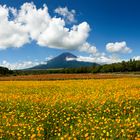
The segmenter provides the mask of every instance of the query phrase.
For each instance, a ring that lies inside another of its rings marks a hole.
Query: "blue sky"
[[[140,59],[140,0],[72,0],[43,0],[39,1],[21,0],[16,1],[14,0],[1,0],[0,3],[1,7],[0,14],[0,31],[0,38],[4,41],[0,41],[0,65],[8,67],[11,69],[27,67],[42,63],[46,60],[59,54],[68,51],[73,53],[78,56],[79,56],[78,61],[95,61],[98,63],[109,63],[127,60],[131,58]],[[23,18],[21,12],[24,13],[26,8],[27,11],[32,11],[33,6],[35,6],[35,13],[31,12],[30,16],[26,13]],[[11,12],[13,8],[18,12],[13,16],[13,12]],[[74,29],[71,28],[75,26],[77,27],[76,32],[73,33]],[[36,22],[39,28],[32,27]],[[63,29],[58,33],[57,27]],[[8,15],[2,14],[7,12],[5,10],[9,10]],[[49,11],[42,12],[47,7]],[[40,15],[39,10],[41,8],[42,13]],[[7,21],[4,21],[6,16],[7,16]],[[30,20],[34,19],[34,24]],[[48,27],[48,23],[52,27],[50,28]],[[45,18],[41,18],[42,14]],[[11,25],[11,21],[15,22]],[[47,13],[50,17],[48,19]],[[28,18],[30,21],[26,21]],[[66,28],[69,31],[65,31]],[[46,6],[43,7],[44,3]],[[35,19],[37,16],[39,18]],[[69,36],[72,34],[72,37]],[[13,40],[13,44],[11,43]]]

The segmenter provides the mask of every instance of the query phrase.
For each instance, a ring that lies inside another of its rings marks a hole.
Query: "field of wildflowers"
[[[140,78],[121,78],[117,79],[102,79],[70,80],[58,81],[60,80],[48,81],[1,81],[0,84],[0,139],[7,140],[20,140],[26,139],[37,140],[39,139],[44,140],[55,139],[66,140],[64,139],[74,140],[78,139],[82,140],[103,139],[101,140],[112,139],[122,139],[139,140],[140,138]]]

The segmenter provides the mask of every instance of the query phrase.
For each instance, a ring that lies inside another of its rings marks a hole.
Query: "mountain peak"
[[[80,62],[75,60],[69,61],[67,61],[67,58],[76,58],[78,57],[72,54],[73,53],[66,52],[64,53],[63,53],[59,55],[48,61],[47,60],[47,64],[42,65],[38,65],[30,69],[51,69],[66,68],[75,68],[89,66],[93,66],[93,65],[95,66],[99,64],[87,62]]]
[[[74,54],[67,52],[65,52],[56,57],[66,58],[64,59],[69,58],[77,58],[77,56],[73,55]]]
[[[77,56],[73,55],[74,54],[67,52],[65,52],[56,57],[49,61],[66,61],[66,58],[77,58]]]

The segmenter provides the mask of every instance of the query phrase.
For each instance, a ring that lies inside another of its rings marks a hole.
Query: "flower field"
[[[0,139],[7,140],[27,140],[25,139],[37,140],[41,139],[42,140],[60,140],[85,140],[83,139],[89,140],[95,139],[107,140],[122,139],[139,140],[140,138],[140,78],[117,78],[113,79],[93,79],[69,80],[37,81],[0,81]]]

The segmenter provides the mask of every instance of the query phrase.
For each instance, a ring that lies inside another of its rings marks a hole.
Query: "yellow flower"
[[[32,134],[31,139],[34,139],[36,136],[36,134]]]
[[[86,132],[85,137],[88,137],[89,134],[87,133]]]

